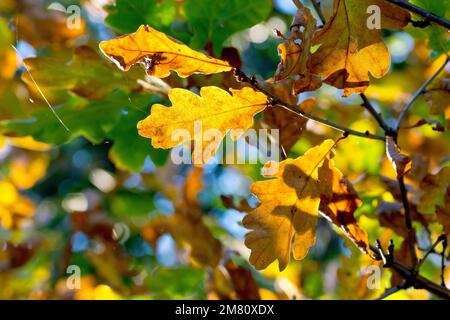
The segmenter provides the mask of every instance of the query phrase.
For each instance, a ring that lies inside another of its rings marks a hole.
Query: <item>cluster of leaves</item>
[[[370,291],[363,269],[370,265],[390,267],[383,253],[391,239],[396,250],[387,257],[414,271],[384,270],[380,280],[386,286],[414,287],[417,272],[434,282],[445,282],[450,270],[434,260],[417,261],[437,239],[444,244],[441,251],[434,245],[430,253],[450,259],[445,243],[450,241],[450,171],[448,167],[450,115],[448,72],[444,69],[449,46],[446,30],[435,24],[417,30],[417,17],[385,0],[322,0],[322,7],[313,2],[293,0],[294,9],[289,15],[278,9],[281,1],[223,1],[214,6],[204,0],[116,0],[99,7],[96,1],[85,0],[80,3],[85,11],[78,30],[67,27],[65,13],[47,10],[47,1],[6,1],[0,5],[0,56],[5,63],[0,73],[0,138],[3,146],[0,175],[0,241],[0,289],[1,298],[209,298],[213,299],[372,298],[382,294],[382,286]],[[250,128],[280,129],[279,147],[286,159],[258,165],[218,165],[211,162],[221,145],[238,140]],[[168,160],[169,148],[192,144],[192,166],[176,165]],[[418,6],[448,19],[450,6],[441,1],[414,1]],[[368,6],[380,7],[382,30],[367,28]],[[215,129],[218,134],[205,149],[194,124],[200,120],[204,130]],[[68,266],[81,267],[81,289],[68,288]],[[252,40],[255,31],[275,26],[276,31],[262,43]],[[399,297],[428,298],[430,293],[409,289]],[[248,231],[243,242],[241,225],[228,221],[245,213],[242,224]],[[411,45],[397,62],[394,53],[407,46],[401,40]],[[174,142],[173,134],[181,129],[189,134]],[[412,99],[409,95],[431,77],[430,81]],[[18,272],[27,273],[30,280],[19,279]],[[378,251],[370,244],[379,239]],[[257,180],[247,188],[247,179]],[[266,79],[260,82],[250,73]],[[377,101],[376,110],[369,99]]]

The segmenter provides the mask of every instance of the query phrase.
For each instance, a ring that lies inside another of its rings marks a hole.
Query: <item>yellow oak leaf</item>
[[[403,177],[406,174],[412,169],[412,161],[410,157],[406,155],[401,153],[399,148],[392,137],[388,136],[386,139],[386,153],[392,165],[396,172],[396,176],[399,178]]]
[[[301,259],[305,257],[309,249],[315,243],[315,232],[320,202],[320,193],[318,171],[336,143],[332,140],[326,140],[320,145],[310,149],[302,156],[294,160],[288,159],[280,162],[278,172],[265,176],[273,179],[255,182],[251,187],[251,192],[256,195],[261,202],[260,206],[244,217],[243,224],[246,228],[254,230],[247,234],[245,241],[246,246],[251,249],[250,263],[258,269],[264,269],[277,258],[280,270],[285,269],[290,259],[291,248],[295,259]]]
[[[131,66],[137,63],[143,63],[149,75],[161,78],[169,76],[171,70],[176,71],[179,76],[184,78],[196,73],[205,74],[213,74],[231,70],[232,68],[228,62],[221,60],[209,57],[202,53],[191,49],[184,44],[148,26],[143,25],[134,33],[106,41],[100,42],[100,48],[105,55],[117,65],[120,69],[125,71],[129,70]]]
[[[252,193],[256,195],[261,202],[260,206],[244,217],[243,222],[244,227],[252,230],[246,237],[245,242],[246,246],[251,249],[250,262],[258,269],[264,269],[277,258],[280,271],[285,269],[290,259],[291,249],[295,259],[299,260],[304,258],[315,241],[315,230],[318,218],[319,210],[344,232],[347,237],[351,240],[364,252],[368,251],[368,237],[365,231],[358,226],[353,214],[361,202],[351,184],[344,178],[342,173],[335,167],[332,159],[335,142],[331,140],[326,140],[320,145],[310,149],[302,156],[296,159],[287,159],[279,164],[279,172],[266,176],[274,179],[255,182],[251,188]]]
[[[406,25],[410,20],[410,13],[383,0],[335,0],[334,5],[334,14],[321,30],[316,33],[312,41],[312,46],[321,46],[312,54],[312,73],[320,75],[325,82],[338,88],[345,89],[343,96],[348,96],[353,93],[362,93],[369,86],[369,73],[376,78],[381,78],[388,72],[390,65],[390,57],[387,47],[383,42],[378,27],[368,26],[370,16],[367,12],[368,7],[378,6],[381,20],[379,28],[400,28]]]
[[[267,96],[248,87],[238,90],[230,89],[231,94],[217,87],[201,87],[200,96],[188,90],[176,88],[170,91],[169,96],[172,106],[168,107],[158,104],[152,106],[150,116],[138,123],[139,134],[144,137],[152,139],[152,147],[168,149],[188,141],[194,141],[194,148],[192,158],[194,164],[201,165],[206,163],[214,155],[222,140],[231,129],[232,137],[235,141],[253,125],[253,116],[266,108]]]

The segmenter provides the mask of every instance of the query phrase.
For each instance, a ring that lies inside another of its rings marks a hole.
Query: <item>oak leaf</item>
[[[316,30],[316,20],[312,15],[309,9],[303,6],[300,1],[294,1],[298,8],[291,29],[291,38],[285,39],[283,35],[278,32],[280,37],[284,38],[284,42],[278,46],[278,53],[281,59],[275,74],[275,80],[278,81],[289,77],[298,76],[294,83],[293,89],[296,94],[306,91],[312,91],[318,89],[322,84],[319,76],[311,73],[311,47],[313,36]]]
[[[289,262],[292,249],[294,258],[299,260],[305,257],[308,251],[315,241],[315,230],[318,218],[319,208],[361,248],[366,251],[368,242],[366,233],[356,225],[353,215],[354,210],[359,206],[360,201],[346,183],[342,181],[342,173],[335,168],[331,159],[333,155],[332,150],[335,144],[333,140],[326,140],[320,145],[310,149],[302,156],[294,160],[288,159],[279,163],[279,172],[265,176],[274,179],[256,182],[251,187],[252,193],[256,195],[261,202],[260,206],[244,217],[243,222],[244,227],[253,230],[246,236],[245,245],[251,249],[250,262],[258,269],[264,269],[277,258],[279,265],[279,269],[283,270]]]
[[[353,213],[362,203],[352,185],[343,175],[341,171],[335,167],[334,161],[326,158],[323,165],[319,170],[319,176],[321,184],[321,201],[319,209],[333,223],[364,253],[369,253],[369,242],[367,233],[358,225]]]
[[[401,153],[399,148],[396,143],[392,137],[388,136],[386,139],[386,153],[396,173],[396,176],[399,178],[403,177],[406,174],[412,169],[412,161],[410,157],[406,155]]]
[[[443,167],[438,173],[434,175],[430,174],[424,177],[420,184],[420,188],[423,192],[418,207],[419,212],[426,214],[435,214],[438,206],[443,207],[445,206],[445,202],[447,190],[450,184],[450,167]]]
[[[204,164],[212,157],[223,139],[229,131],[235,129],[232,139],[236,140],[248,129],[253,126],[253,116],[266,108],[267,96],[248,87],[238,90],[230,89],[231,94],[217,87],[201,87],[199,96],[186,89],[173,89],[169,94],[169,98],[173,104],[171,108],[158,104],[152,106],[150,116],[138,123],[139,134],[144,137],[151,138],[153,147],[166,149],[171,148],[187,141],[194,141],[193,160],[194,164]],[[205,138],[202,133],[213,132],[214,129],[214,137]],[[206,148],[203,147],[203,140],[208,141]]]
[[[100,48],[104,54],[118,66],[122,71],[128,71],[130,67],[137,63],[143,63],[149,75],[161,78],[169,77],[171,69],[176,71],[179,76],[184,78],[196,73],[205,74],[213,74],[231,70],[231,66],[225,61],[209,57],[204,54],[194,50],[161,32],[158,31],[148,26],[143,25],[134,33],[106,41],[100,42]]]
[[[312,73],[320,75],[325,82],[338,88],[345,89],[343,96],[348,96],[353,93],[362,93],[369,86],[369,73],[376,78],[381,78],[388,72],[390,65],[390,55],[380,35],[380,30],[367,28],[369,15],[365,12],[370,6],[375,5],[379,7],[381,15],[381,28],[400,28],[406,25],[410,19],[410,13],[383,0],[335,0],[334,5],[334,14],[321,30],[316,33],[312,41],[312,46],[321,46],[312,54]]]

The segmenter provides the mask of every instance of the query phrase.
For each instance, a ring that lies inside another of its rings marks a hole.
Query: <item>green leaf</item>
[[[113,194],[108,198],[108,205],[110,210],[112,214],[119,218],[125,219],[132,217],[146,217],[150,218],[149,213],[155,209],[153,199],[153,193],[148,192],[132,191],[120,191],[119,193]]]
[[[146,139],[139,136],[136,129],[137,122],[147,116],[146,110],[159,98],[146,94],[135,94],[129,95],[122,91],[115,91],[107,98],[100,101],[89,101],[75,97],[63,105],[54,109],[58,116],[69,130],[65,129],[58,119],[49,108],[40,109],[34,112],[31,119],[11,121],[4,121],[0,128],[4,132],[22,136],[31,135],[38,141],[57,145],[66,143],[82,135],[93,143],[100,143],[106,139],[113,140],[114,143],[110,151],[110,157],[119,169],[137,172],[141,170],[146,157],[150,156],[155,165],[163,165],[167,159],[169,151],[152,148]]]
[[[158,269],[152,274],[152,277],[148,277],[146,283],[149,289],[155,294],[159,295],[160,298],[165,297],[171,299],[204,299],[206,295],[205,293],[204,282],[207,276],[205,270],[182,266],[182,267]]]
[[[176,15],[176,9],[173,0],[158,1],[156,0],[117,0],[115,5],[108,7],[109,14],[105,21],[105,23],[115,30],[122,33],[130,33],[136,31],[140,25],[148,25],[160,30],[163,30],[171,24]]]
[[[442,26],[432,25],[418,31],[423,38],[428,39],[428,44],[429,48],[438,53],[445,53],[450,51],[450,39],[448,38],[447,31]],[[422,8],[448,20],[450,19],[450,2],[446,1],[438,0],[412,0],[410,2]],[[422,18],[415,20],[423,20]]]
[[[187,18],[193,32],[193,37],[190,44],[191,47],[199,49],[203,48],[205,44],[211,41],[216,54],[220,53],[223,46],[223,42],[233,34],[248,28],[266,19],[272,10],[272,0],[266,0],[253,1],[249,0],[230,0],[226,1],[216,0],[187,0],[184,7]]]
[[[141,170],[147,156],[150,156],[151,160],[158,166],[163,165],[166,161],[169,154],[169,150],[160,149],[156,149],[152,147],[148,140],[138,135],[136,124],[148,114],[136,109],[132,109],[127,111],[122,112],[121,118],[117,125],[113,128],[109,134],[109,136],[114,142],[109,154],[110,157],[118,168],[132,172],[138,172]]]
[[[59,90],[68,90],[80,96],[91,99],[101,99],[115,89],[122,88],[130,91],[138,89],[141,86],[136,82],[140,74],[140,70],[136,69],[129,73],[124,73],[119,71],[111,64],[104,61],[95,50],[87,46],[81,46],[74,49],[72,60],[68,60],[65,54],[58,54],[46,57],[36,57],[25,59],[24,61],[31,73],[33,80],[28,72],[24,73],[22,77],[29,87],[34,88],[34,81],[36,81],[42,89]]]

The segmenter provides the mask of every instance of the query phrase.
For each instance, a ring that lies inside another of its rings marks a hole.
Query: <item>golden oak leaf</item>
[[[106,41],[100,42],[100,48],[105,55],[115,63],[121,69],[125,71],[129,70],[131,66],[137,63],[144,63],[148,74],[156,77],[163,78],[169,76],[171,70],[175,70],[180,77],[187,77],[195,73],[208,74],[221,73],[219,72],[230,71],[232,67],[225,61],[209,57],[204,54],[194,50],[161,32],[158,31],[148,26],[141,26],[136,32],[131,34]]]
[[[306,91],[310,91],[318,89],[322,85],[320,77],[310,72],[311,68],[311,43],[316,27],[316,20],[312,15],[309,9],[303,6],[300,1],[294,1],[298,8],[291,30],[291,37],[278,46],[278,53],[281,59],[275,75],[275,80],[277,81],[298,75],[299,77],[295,82],[293,87],[296,94]]]
[[[260,206],[244,217],[243,224],[246,228],[254,230],[247,234],[245,241],[246,246],[251,249],[250,262],[258,269],[264,269],[277,258],[280,270],[285,269],[290,259],[291,248],[296,259],[301,259],[306,256],[309,249],[315,242],[315,229],[317,221],[320,197],[318,170],[328,156],[334,145],[334,141],[326,140],[320,145],[310,149],[302,156],[294,160],[290,158],[279,163],[279,171],[268,176],[275,179],[255,182],[251,187],[251,192],[256,195],[261,202]]]
[[[352,185],[343,175],[341,171],[335,167],[334,161],[331,159],[332,155],[325,160],[323,165],[319,170],[319,177],[321,184],[321,197],[320,210],[359,248],[363,253],[369,253],[369,243],[367,233],[358,225],[353,213],[362,203]]]
[[[230,89],[231,94],[217,87],[201,87],[199,96],[186,89],[173,89],[169,94],[169,98],[172,103],[172,107],[168,107],[158,104],[152,106],[150,116],[138,123],[139,134],[144,137],[151,138],[153,147],[168,149],[188,141],[194,141],[193,160],[194,164],[204,164],[214,155],[222,140],[229,131],[233,130],[232,138],[236,140],[253,125],[253,116],[266,108],[267,96],[248,87],[238,90]],[[203,142],[208,142],[206,147]]]
[[[279,264],[279,269],[283,270],[289,262],[292,248],[294,258],[299,260],[304,258],[315,241],[315,230],[317,223],[319,210],[344,232],[347,237],[363,252],[368,252],[368,237],[365,231],[358,226],[353,214],[361,203],[350,183],[344,178],[342,173],[334,166],[333,156],[334,141],[326,140],[320,145],[310,149],[302,156],[294,160],[288,159],[279,163],[279,171],[267,176],[275,179],[256,182],[251,186],[252,193],[256,195],[261,202],[260,206],[244,217],[243,222],[244,227],[252,230],[246,237],[245,242],[246,246],[251,249],[250,262],[258,269],[264,269],[277,258]]]
[[[450,184],[450,167],[443,167],[438,173],[434,175],[430,174],[424,177],[420,184],[420,188],[423,192],[418,207],[418,211],[424,214],[434,214],[436,211],[436,207],[439,206],[444,207],[445,203],[445,199],[447,190]]]
[[[392,137],[388,136],[386,139],[386,153],[395,171],[398,178],[402,177],[410,171],[412,167],[412,161],[410,157],[401,153],[399,148]]]
[[[381,28],[400,28],[406,25],[410,19],[410,13],[383,0],[335,0],[334,5],[334,14],[321,30],[316,33],[312,41],[313,46],[320,46],[312,56],[312,73],[320,75],[325,82],[338,88],[345,89],[344,96],[363,92],[369,86],[369,73],[376,78],[381,78],[386,74],[390,66],[390,55],[380,35],[380,30],[367,27],[369,15],[365,11],[373,4],[380,8],[381,18]]]

